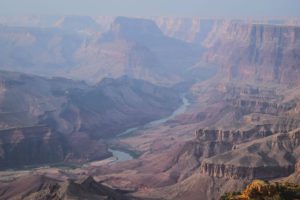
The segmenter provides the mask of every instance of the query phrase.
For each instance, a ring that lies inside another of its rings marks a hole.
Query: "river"
[[[128,136],[139,130],[142,130],[152,128],[160,125],[170,120],[175,118],[177,116],[184,113],[190,104],[189,100],[183,95],[182,96],[182,104],[170,115],[166,117],[153,121],[150,122],[144,125],[131,128],[130,128],[123,132],[117,135],[119,136],[116,137],[121,137]],[[109,150],[113,155],[116,159],[113,163],[124,161],[127,161],[133,159],[133,157],[131,154],[121,150],[109,149]]]

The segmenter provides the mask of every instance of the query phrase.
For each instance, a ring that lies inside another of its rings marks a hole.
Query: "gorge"
[[[258,19],[244,20],[152,17],[148,19],[121,17],[58,16],[54,17],[37,17],[36,21],[0,18],[0,70],[0,195],[0,199],[28,199],[36,197],[58,196],[62,199],[88,196],[91,200],[95,196],[111,199],[126,199],[199,200],[219,199],[224,194],[243,190],[255,179],[268,180],[271,185],[278,181],[300,184],[299,168],[300,148],[299,142],[300,118],[300,19]],[[53,166],[56,162],[74,166],[66,168]],[[21,169],[28,165],[40,166],[29,170]]]

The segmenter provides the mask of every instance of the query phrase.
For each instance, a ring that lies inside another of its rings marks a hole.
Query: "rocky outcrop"
[[[300,36],[300,28],[296,26],[274,25],[256,24],[231,23],[225,23],[209,35],[205,42],[205,46],[210,50],[202,57],[206,60],[216,62],[222,65],[222,75],[231,80],[235,79],[242,80],[252,80],[294,85],[299,84],[300,76],[299,66],[300,58],[299,44]]]
[[[271,129],[272,125],[257,125],[257,126],[251,129],[245,131],[239,130],[220,130],[202,129],[198,130],[195,132],[196,138],[197,140],[208,141],[218,141],[229,142],[232,144],[236,144],[252,140],[269,136],[273,134],[272,130]]]
[[[268,114],[277,115],[292,109],[296,107],[296,103],[295,100],[290,100],[292,101],[282,103],[280,101],[282,97],[279,96],[274,89],[270,89],[255,87],[248,85],[243,87],[239,86],[231,85],[226,86],[224,91],[225,95],[224,100],[234,107],[239,110],[244,114],[249,113],[255,113]]]
[[[293,173],[295,169],[293,166],[275,166],[277,167],[272,166],[250,167],[239,166],[231,165],[221,165],[209,163],[205,163],[201,165],[201,169],[200,173],[204,175],[206,175],[216,177],[239,179],[241,178],[253,180],[251,179],[270,179],[287,176]]]
[[[270,183],[266,181],[258,180],[254,180],[253,182],[246,187],[246,189],[241,192],[229,193],[224,194],[220,199],[223,200],[234,200],[255,199],[283,199],[281,198],[288,199],[296,199],[300,198],[300,186],[297,184],[287,183],[289,182],[281,183],[277,182],[273,183]]]
[[[49,163],[55,163],[64,161],[66,151],[64,141],[62,136],[48,127],[46,126],[33,126],[35,127],[18,128],[14,128],[6,130],[0,130],[0,168],[14,167],[12,168],[20,167],[26,165],[35,165]]]
[[[265,139],[256,140],[236,146],[234,150],[206,159],[202,163],[200,169],[200,173],[211,176],[218,177],[235,178],[258,179],[269,179],[288,176],[295,171],[295,166],[299,153],[300,132],[297,130],[287,134],[278,134],[264,138]]]
[[[204,141],[194,140],[196,141],[191,141],[184,144],[184,146],[174,153],[171,163],[169,165],[171,166],[168,170],[169,173],[174,175],[177,179],[178,183],[188,177],[196,170],[200,167],[202,160],[231,150],[233,146],[231,143],[223,141],[210,141],[208,140]]]
[[[73,199],[78,199],[105,200],[109,199],[114,200],[124,200],[131,199],[124,194],[128,191],[118,191],[95,181],[92,177],[83,178],[75,180],[59,180],[55,179],[42,175],[37,175],[33,174],[33,175],[24,176],[16,180],[6,183],[0,183],[0,199],[22,199],[26,200],[35,199],[43,200],[52,199],[56,200]]]
[[[81,199],[102,200],[110,199],[115,200],[123,200],[130,199],[123,195],[121,191],[117,191],[101,184],[96,182],[92,177],[88,177],[82,181],[69,180],[64,182],[52,184],[45,188],[38,191],[37,192],[27,196],[25,199],[54,199],[60,200],[67,199]]]

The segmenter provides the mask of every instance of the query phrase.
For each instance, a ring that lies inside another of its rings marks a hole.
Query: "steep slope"
[[[299,130],[288,134],[278,134],[261,139],[252,141],[248,143],[237,145],[234,150],[203,160],[200,170],[202,174],[206,174],[211,176],[233,178],[241,178],[254,179],[258,178],[263,179],[269,179],[287,176],[295,171],[296,162],[299,158]]]
[[[181,73],[185,73],[198,62],[198,58],[201,53],[201,48],[181,41],[164,36],[164,35],[154,22],[150,20],[126,18],[124,17],[117,17],[108,32],[103,34],[99,40],[91,42],[79,49],[76,55],[78,60],[85,63],[85,68],[79,68],[73,72],[78,78],[80,74],[88,76],[90,74],[82,74],[87,68],[89,73],[97,74],[99,76],[117,77],[126,74],[135,78],[139,77],[145,79],[153,81],[171,81],[166,77],[172,77],[173,82],[181,78]]]
[[[154,120],[162,116],[166,116],[172,113],[181,102],[179,95],[174,90],[167,88],[159,87],[144,81],[136,80],[126,77],[122,77],[118,79],[105,79],[96,86],[87,91],[79,90],[70,90],[68,96],[69,103],[63,107],[60,117],[70,122],[70,124],[77,124],[78,126],[75,130],[87,132],[98,138],[112,137],[126,129],[132,127]]]
[[[275,25],[253,24],[230,23],[226,23],[211,33],[205,42],[205,46],[208,48],[208,52],[202,57],[206,60],[219,63],[223,67],[222,70],[223,77],[230,79],[248,80],[265,81],[295,85],[299,84],[300,76],[299,66],[300,60],[300,28],[296,26],[283,26]]]
[[[164,34],[170,37],[174,38],[191,43],[193,43],[201,45],[208,35],[213,29],[213,28],[219,24],[220,25],[224,20],[212,19],[190,18],[185,18],[163,17],[157,17],[153,19],[156,23],[157,23],[158,27],[162,30]]]
[[[67,16],[59,19],[54,25],[46,27],[40,27],[36,26],[28,27],[16,27],[0,25],[0,50],[1,54],[0,69],[11,70],[16,70],[22,72],[38,74],[50,76],[57,75],[69,77],[69,78],[84,79],[95,83],[106,77],[116,78],[126,75],[136,78],[148,80],[154,83],[169,84],[178,82],[187,77],[193,76],[194,78],[198,75],[211,70],[203,68],[203,65],[199,66],[199,58],[202,52],[202,48],[198,45],[187,43],[164,35],[154,22],[150,20],[121,17],[115,18],[108,31],[106,30],[113,18],[95,18],[79,16]]]
[[[194,17],[190,18],[172,17],[154,17],[153,20],[157,23],[158,27],[162,30],[164,34],[170,37],[174,38],[191,43],[202,45],[209,34],[214,34],[216,29],[223,26],[224,24],[233,23],[256,24],[281,25],[299,26],[300,22],[299,18],[267,18],[261,19],[257,18],[249,19],[232,19],[210,18],[202,18]]]
[[[111,156],[103,139],[111,138],[130,127],[137,126],[164,116],[171,114],[181,102],[180,97],[174,89],[159,87],[149,83],[124,77],[117,80],[107,78],[94,87],[84,83],[61,78],[54,78],[50,79],[17,73],[1,71],[0,75],[1,85],[0,97],[1,119],[0,127],[1,151],[1,167],[17,166],[67,161],[71,162],[83,162],[102,159]],[[37,152],[36,156],[31,152]]]
[[[244,84],[236,82],[219,82],[214,79],[207,82],[195,84],[192,89],[191,102],[193,102],[186,113],[175,120],[151,131],[147,131],[139,137],[123,140],[127,144],[145,152],[136,162],[120,165],[123,169],[130,170],[127,173],[135,177],[126,177],[126,173],[116,166],[112,171],[110,183],[119,184],[113,179],[127,181],[139,189],[136,195],[142,197],[151,196],[166,199],[183,199],[194,200],[218,199],[223,193],[241,190],[255,178],[270,179],[286,177],[292,174],[295,170],[295,165],[299,159],[299,145],[298,140],[300,123],[299,122],[299,87],[290,88],[283,85],[249,84]],[[183,141],[194,133],[195,138],[189,141]],[[141,177],[150,177],[146,181]],[[145,188],[141,186],[144,181]],[[107,170],[105,174],[111,172]]]

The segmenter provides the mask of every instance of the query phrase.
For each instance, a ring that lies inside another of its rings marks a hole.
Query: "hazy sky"
[[[142,16],[208,16],[227,17],[272,16],[300,16],[300,0],[0,0],[0,15],[12,15],[35,14],[58,14],[99,15],[113,15]]]

